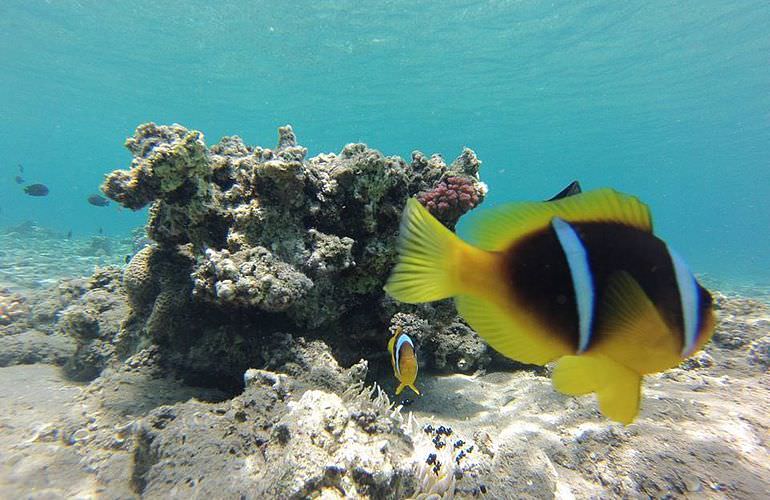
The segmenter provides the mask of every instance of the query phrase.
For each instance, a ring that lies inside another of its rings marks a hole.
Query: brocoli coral
[[[420,193],[417,198],[435,217],[452,229],[461,216],[478,205],[484,196],[483,187],[471,178],[459,176],[449,176],[430,191]]]

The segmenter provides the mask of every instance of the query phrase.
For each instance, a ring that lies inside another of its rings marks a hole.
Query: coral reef
[[[453,227],[460,215],[482,201],[487,191],[478,176],[480,162],[468,148],[449,166],[439,157],[413,153],[411,165],[397,157],[387,157],[363,144],[347,144],[339,154],[322,154],[309,159],[290,126],[281,127],[276,149],[247,145],[238,137],[227,137],[207,149],[201,133],[178,126],[141,125],[125,144],[134,156],[130,169],[109,173],[102,187],[106,195],[126,207],[136,209],[150,205],[147,235],[155,242],[138,251],[127,266],[123,281],[132,306],[132,319],[126,323],[126,336],[132,338],[135,349],[152,341],[162,346],[182,372],[224,376],[235,382],[258,354],[264,339],[274,336],[280,323],[282,330],[317,337],[338,348],[337,358],[352,362],[369,355],[343,341],[354,330],[364,348],[380,352],[392,304],[384,308],[382,286],[394,262],[400,213],[408,197],[422,193],[441,192],[435,199],[442,209],[445,196],[453,209],[444,211],[444,222]],[[447,347],[436,358],[441,367],[451,363],[471,369],[487,362],[480,345],[463,347],[470,361],[457,360],[449,350],[474,335],[462,324],[446,330],[447,342],[437,342]],[[214,355],[234,362],[214,366]],[[227,352],[236,345],[239,352]]]

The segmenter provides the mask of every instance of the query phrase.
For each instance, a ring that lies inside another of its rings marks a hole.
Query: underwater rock
[[[232,253],[227,250],[218,252],[212,249],[206,251],[204,263],[193,273],[194,287],[193,292],[196,297],[210,300],[221,305],[258,308],[267,312],[283,312],[304,296],[313,285],[311,280],[292,266],[275,258],[271,252],[264,247],[258,246]]]
[[[23,295],[12,292],[7,289],[0,289],[0,332],[5,333],[13,333],[27,324],[30,311],[26,299]]]
[[[682,369],[691,370],[710,367],[714,364],[714,359],[707,351],[701,351],[684,360],[680,366]]]
[[[736,297],[731,297],[717,292],[715,302],[719,316],[719,321],[712,340],[717,346],[729,349],[740,349],[748,345],[754,340],[766,334],[770,329],[770,306],[759,301]]]
[[[128,302],[121,286],[122,270],[115,268],[97,269],[87,283],[85,293],[72,304],[61,311],[56,326],[56,331],[75,340],[76,350],[65,366],[70,377],[80,380],[90,380],[97,376],[106,365],[119,360],[115,351],[117,338],[121,330],[123,321],[128,313]]]
[[[152,339],[164,344],[168,355],[186,372],[196,366],[211,366],[209,359],[216,353],[228,360],[248,359],[250,352],[222,353],[237,345],[255,354],[261,338],[271,334],[270,325],[281,321],[287,331],[323,330],[328,339],[343,338],[351,328],[370,337],[362,342],[379,350],[387,314],[382,308],[382,286],[393,265],[401,211],[408,197],[432,190],[452,177],[474,194],[473,202],[462,206],[463,211],[481,202],[487,189],[478,179],[479,160],[468,148],[449,166],[437,154],[429,159],[415,151],[410,165],[400,158],[386,156],[362,144],[347,144],[339,154],[322,154],[309,158],[290,126],[279,127],[277,148],[246,145],[239,137],[227,137],[207,149],[201,133],[176,125],[144,124],[125,143],[134,156],[130,169],[109,174],[102,188],[108,197],[133,210],[151,203],[146,233],[156,243],[135,254],[125,272],[124,285],[132,303],[132,318],[126,322],[126,337]],[[486,358],[466,344],[462,356],[468,369],[484,363]],[[234,384],[245,367],[240,361],[232,365],[228,375]],[[348,348],[340,356],[353,362],[366,354]],[[165,263],[184,253],[186,264]],[[246,330],[244,323],[263,325]]]
[[[770,333],[752,342],[749,348],[749,359],[751,363],[766,370],[770,369]]]
[[[34,330],[31,330],[11,335],[0,335],[0,367],[21,364],[46,363],[56,365],[63,365],[73,354],[75,350],[75,342],[71,338],[61,335],[54,334],[50,335]]]
[[[276,333],[271,336],[269,343],[265,344],[261,354],[264,366],[270,369],[291,375],[298,387],[322,389],[339,393],[346,391],[350,386],[362,383],[368,374],[368,362],[362,359],[348,368],[341,367],[332,350],[323,340],[318,339],[312,340],[287,334]]]
[[[210,173],[206,157],[207,151],[200,132],[190,131],[178,125],[157,127],[154,123],[148,123],[138,127],[134,136],[126,140],[125,145],[134,156],[130,171],[115,171],[107,177],[103,186],[105,194],[125,207],[137,210],[158,198],[173,201],[205,195],[207,188],[206,182]]]
[[[406,471],[399,468],[399,464],[410,448],[408,440],[400,428],[400,416],[389,409],[389,403],[370,399],[367,391],[358,394],[354,390],[344,397],[316,390],[309,390],[298,399],[287,404],[288,410],[276,424],[264,452],[267,464],[257,473],[258,496],[271,497],[304,498],[314,492],[326,493],[339,497],[340,491],[346,497],[383,498],[396,489],[400,478]]]
[[[74,278],[70,279],[62,280],[51,288],[42,290],[30,296],[30,324],[36,329],[47,332],[53,332],[59,315],[68,306],[76,302],[87,290],[87,280],[82,278]]]
[[[260,498],[264,497],[299,498],[320,488],[379,498],[386,496],[408,471],[404,457],[408,457],[409,441],[400,428],[402,419],[383,394],[355,383],[339,395],[306,386],[292,376],[265,370],[248,370],[245,375],[247,382],[242,393],[229,400],[217,401],[217,394],[180,386],[163,368],[161,351],[153,347],[128,359],[122,366],[105,370],[80,397],[77,413],[68,413],[57,432],[83,455],[82,460],[112,492],[149,497],[167,497],[182,494],[196,496]]]

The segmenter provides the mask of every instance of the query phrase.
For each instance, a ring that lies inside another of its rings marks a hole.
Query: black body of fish
[[[24,188],[25,193],[31,196],[45,196],[49,194],[49,188],[42,184],[32,184]]]
[[[109,205],[109,201],[103,197],[99,195],[90,195],[87,200],[89,204],[100,207],[108,206]]]

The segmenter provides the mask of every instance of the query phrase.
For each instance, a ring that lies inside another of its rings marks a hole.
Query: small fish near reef
[[[25,187],[24,190],[25,193],[30,196],[41,197],[47,196],[49,193],[49,189],[46,185],[42,184],[33,184]]]
[[[27,181],[20,175],[17,175],[14,179],[17,184],[23,184]]]
[[[109,201],[101,195],[95,194],[91,194],[87,199],[88,203],[94,206],[101,207],[105,207],[109,205]]]
[[[388,350],[391,356],[391,361],[395,376],[400,383],[395,392],[398,396],[407,386],[411,389],[418,395],[420,395],[419,390],[414,386],[418,371],[418,364],[414,344],[412,340],[409,336],[402,332],[402,328],[398,327],[388,343]]]
[[[710,341],[715,325],[712,296],[696,279],[678,254],[653,234],[651,211],[637,198],[607,188],[579,193],[579,187],[565,190],[549,201],[516,203],[491,209],[470,229],[475,232],[476,247],[466,243],[435,219],[415,198],[409,200],[402,216],[398,261],[384,290],[401,302],[418,303],[455,297],[458,312],[486,342],[505,356],[524,363],[543,365],[557,360],[551,380],[557,390],[568,395],[596,394],[602,415],[627,425],[637,417],[640,405],[642,376],[675,367]]]

